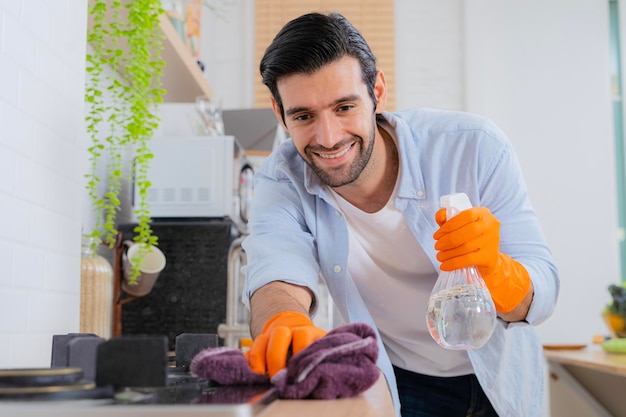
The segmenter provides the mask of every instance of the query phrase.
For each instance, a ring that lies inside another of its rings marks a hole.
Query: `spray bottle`
[[[489,339],[496,325],[496,309],[490,294],[478,269],[474,265],[453,271],[441,271],[430,296],[426,314],[428,330],[435,341],[444,348],[455,350],[468,350],[482,347]],[[472,207],[468,197],[463,193],[441,196],[440,203],[441,207],[446,209],[447,221],[460,212]]]

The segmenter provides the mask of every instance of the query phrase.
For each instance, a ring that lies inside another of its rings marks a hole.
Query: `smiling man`
[[[559,288],[557,272],[530,201],[515,153],[505,135],[487,119],[466,113],[425,109],[391,113],[385,111],[387,89],[384,74],[376,68],[375,58],[361,35],[342,15],[313,13],[296,18],[283,27],[265,53],[260,65],[263,81],[270,90],[272,108],[292,139],[275,150],[255,176],[255,194],[249,221],[250,233],[243,245],[248,258],[243,300],[251,310],[251,332],[255,340],[247,358],[254,371],[273,375],[285,366],[289,354],[295,354],[326,333],[310,321],[318,306],[317,283],[322,277],[344,322],[367,322],[377,331],[381,352],[378,362],[390,388],[398,416],[541,416],[542,410],[544,363],[540,343],[533,326],[547,319],[554,310]],[[472,265],[479,269],[491,293],[499,319],[491,339],[481,349],[465,351],[443,349],[428,334],[425,316],[428,299],[440,270],[448,271]],[[474,206],[448,221],[438,205],[441,195],[466,192]]]

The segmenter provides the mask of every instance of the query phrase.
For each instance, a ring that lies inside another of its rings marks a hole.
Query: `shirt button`
[[[340,273],[342,270],[341,266],[339,265],[335,265],[333,269],[335,273]]]
[[[337,210],[335,212],[336,216],[341,216],[341,212]]]
[[[420,197],[424,196],[424,191],[420,190],[417,192],[417,196]]]

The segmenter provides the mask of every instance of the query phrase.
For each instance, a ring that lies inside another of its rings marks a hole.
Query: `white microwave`
[[[148,201],[152,218],[156,220],[161,219],[188,218],[219,218],[230,217],[241,233],[245,233],[248,209],[252,196],[252,184],[254,172],[251,163],[246,159],[245,150],[238,143],[234,136],[187,136],[181,137],[169,136],[152,138],[149,145],[153,155],[148,174],[151,185],[148,191]],[[138,200],[138,188],[133,186],[133,203]]]

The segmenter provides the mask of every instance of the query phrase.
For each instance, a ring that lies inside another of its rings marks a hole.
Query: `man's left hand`
[[[463,211],[446,221],[446,209],[440,209],[436,214],[436,220],[440,227],[433,236],[436,241],[437,258],[441,263],[440,270],[445,271],[450,271],[470,266],[476,266],[481,274],[490,292],[497,310],[504,313],[510,312],[523,301],[531,287],[531,281],[525,266],[499,251],[500,239],[500,222],[486,207],[474,207]]]

